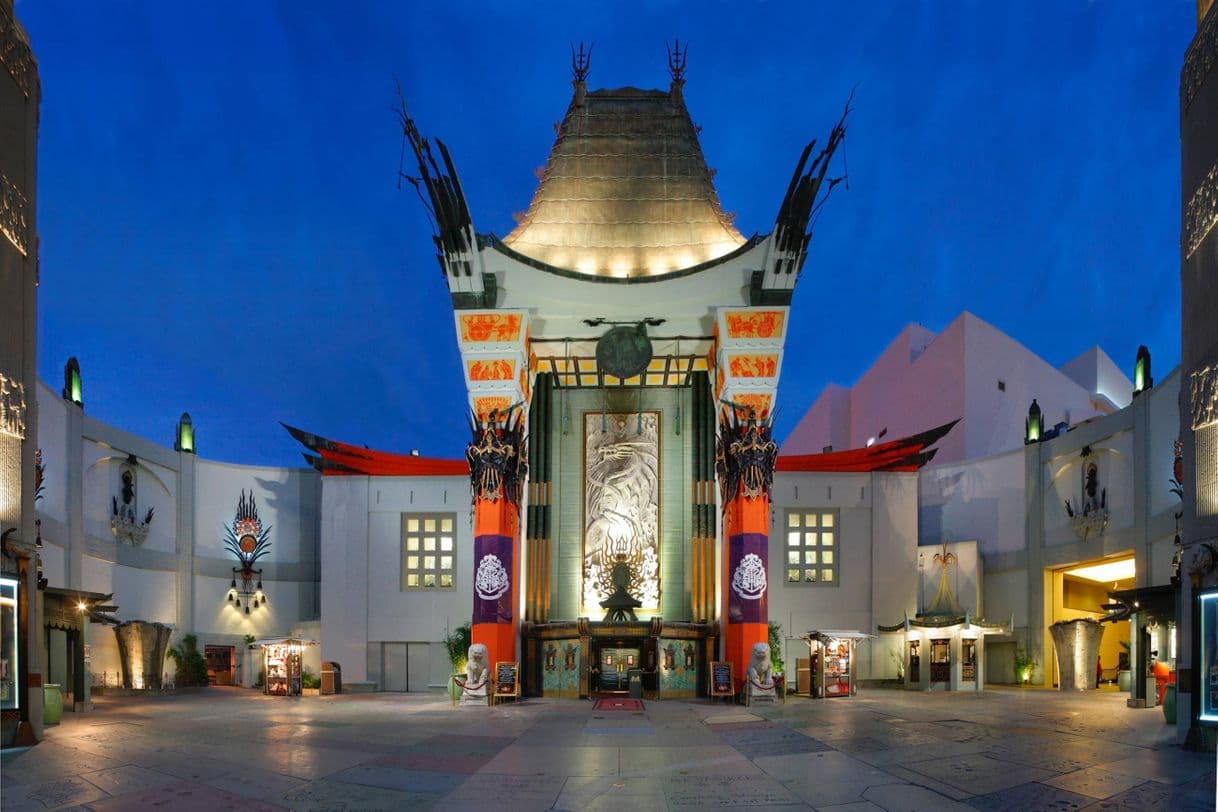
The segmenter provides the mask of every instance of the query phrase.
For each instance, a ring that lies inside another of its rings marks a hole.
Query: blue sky
[[[850,174],[820,218],[795,298],[780,396],[779,436],[785,435],[827,382],[851,385],[907,322],[938,330],[967,308],[1058,366],[1097,343],[1130,375],[1138,344],[1150,346],[1158,379],[1178,362],[1180,348],[1178,74],[1196,23],[1193,0],[1155,2],[689,3],[345,3],[320,2],[186,3],[21,1],[16,6],[39,61],[42,87],[37,224],[41,240],[39,373],[58,392],[66,358],[80,358],[89,415],[167,445],[180,412],[192,413],[202,456],[239,463],[298,464],[298,448],[277,421],[373,448],[457,457],[466,442],[465,401],[448,300],[419,201],[396,183],[402,143],[394,111],[398,79],[421,130],[449,144],[478,230],[505,236],[530,199],[570,95],[570,42],[595,41],[590,87],[667,87],[664,41],[690,41],[685,94],[723,203],[743,233],[768,232],[803,143],[826,135],[852,88],[857,89],[844,152]]]

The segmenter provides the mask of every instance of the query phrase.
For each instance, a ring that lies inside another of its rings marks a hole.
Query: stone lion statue
[[[768,642],[758,642],[753,645],[751,659],[746,672],[748,683],[747,688],[752,698],[768,697],[772,698],[776,695],[774,683],[770,648]]]
[[[488,660],[488,651],[485,644],[475,643],[469,647],[467,656],[466,675],[466,684],[463,693],[463,700],[475,699],[480,698],[484,701],[487,695],[490,674]]]

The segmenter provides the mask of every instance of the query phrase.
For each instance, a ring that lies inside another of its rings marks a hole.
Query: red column
[[[751,659],[754,644],[768,641],[768,554],[769,498],[765,491],[752,498],[746,497],[742,488],[724,506],[724,593],[728,610],[724,614],[724,659],[732,662],[737,688],[743,685],[744,675]]]
[[[501,496],[494,500],[478,496],[474,503],[474,541],[475,545],[473,622],[471,635],[473,644],[486,644],[490,668],[498,661],[515,661],[516,625],[514,614],[517,604],[519,576],[519,504]]]

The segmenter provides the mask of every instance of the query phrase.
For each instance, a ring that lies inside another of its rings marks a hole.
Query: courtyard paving
[[[535,809],[652,810],[710,808],[823,809],[838,812],[937,810],[1215,810],[1215,756],[1181,751],[1159,710],[1129,710],[1118,693],[1063,694],[1047,691],[992,690],[981,694],[928,694],[876,689],[852,699],[790,699],[786,704],[745,707],[697,701],[648,701],[643,711],[595,711],[589,701],[534,700],[491,708],[451,708],[446,696],[385,694],[283,699],[238,689],[208,689],[200,693],[155,697],[99,697],[91,714],[67,714],[36,748],[0,754],[0,805],[4,810],[51,809],[127,810],[164,807],[179,812],[222,810]]]

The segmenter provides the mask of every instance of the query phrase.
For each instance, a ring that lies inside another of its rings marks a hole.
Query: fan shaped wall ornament
[[[262,569],[256,567],[258,560],[269,552],[271,544],[269,538],[271,527],[263,525],[258,513],[255,498],[251,490],[247,496],[243,489],[240,496],[237,510],[232,524],[225,528],[224,546],[238,559],[240,566],[232,568],[233,577],[227,596],[227,601],[249,616],[251,608],[265,607],[267,602],[261,579]]]

